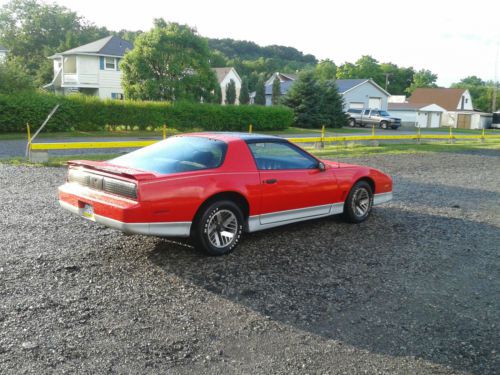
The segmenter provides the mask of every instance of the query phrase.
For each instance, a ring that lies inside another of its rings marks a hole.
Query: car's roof
[[[267,135],[255,133],[233,132],[198,132],[196,133],[190,133],[182,134],[182,136],[199,136],[216,139],[221,141],[228,142],[236,140],[242,140],[246,142],[271,141],[287,141],[283,138],[271,135]]]

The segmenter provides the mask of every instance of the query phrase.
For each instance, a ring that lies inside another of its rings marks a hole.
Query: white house
[[[6,61],[5,60],[7,56],[8,50],[4,47],[0,45],[0,62]]]
[[[409,125],[421,128],[438,128],[441,123],[441,116],[446,110],[436,104],[414,104],[401,102],[395,103],[389,102],[388,107],[390,114],[401,119],[403,125]]]
[[[234,67],[221,67],[217,68],[212,68],[216,75],[217,80],[221,88],[222,98],[221,102],[223,105],[226,101],[226,91],[227,87],[231,80],[235,81],[236,95],[236,100],[235,104],[239,104],[239,98],[242,84],[242,80],[236,71]]]
[[[474,110],[472,99],[470,93],[467,89],[455,88],[417,88],[408,99],[408,103],[412,104],[429,103],[433,103],[445,109],[441,117],[441,126],[471,129],[480,129],[484,127],[488,127],[491,123],[492,114]]]
[[[79,92],[90,95],[98,96],[103,99],[107,98],[118,99],[123,99],[124,93],[121,84],[121,73],[119,69],[119,62],[126,52],[132,49],[133,45],[127,41],[115,36],[110,36],[91,43],[60,53],[54,55],[48,58],[53,59],[54,67],[54,78],[51,83],[44,87],[63,94],[74,92]]]

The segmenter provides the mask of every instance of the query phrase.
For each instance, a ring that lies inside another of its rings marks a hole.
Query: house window
[[[124,100],[124,94],[122,93],[111,93],[111,98],[114,99],[120,100]]]
[[[107,57],[105,59],[105,69],[108,70],[116,70],[116,62],[115,58],[111,58]]]

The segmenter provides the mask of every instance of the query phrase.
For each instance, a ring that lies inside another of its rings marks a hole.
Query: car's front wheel
[[[344,217],[350,222],[355,223],[359,223],[367,219],[371,212],[373,204],[373,192],[371,187],[369,183],[365,181],[359,181],[354,185],[349,194],[345,202],[344,209]]]
[[[222,255],[227,254],[234,250],[239,243],[243,230],[243,215],[240,208],[236,204],[231,201],[220,200],[208,205],[198,216],[193,225],[191,236],[196,247],[211,255]]]

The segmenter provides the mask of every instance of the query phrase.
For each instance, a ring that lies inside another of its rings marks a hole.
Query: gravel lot
[[[370,219],[361,225],[344,224],[338,217],[298,224],[246,236],[236,252],[226,257],[208,258],[181,243],[156,238],[126,236],[75,217],[57,208],[56,187],[64,180],[65,169],[0,166],[1,203],[0,228],[0,373],[153,373],[189,374],[193,373],[268,374],[496,374],[500,372],[500,154],[476,152],[472,154],[389,155],[345,160],[372,165],[391,173],[395,180],[395,201],[376,209]]]

